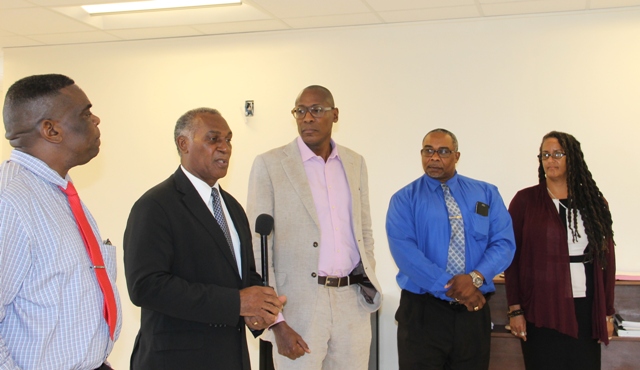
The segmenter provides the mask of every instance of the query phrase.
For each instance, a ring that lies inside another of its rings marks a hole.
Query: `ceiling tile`
[[[379,12],[380,16],[387,22],[399,22],[422,21],[435,20],[480,17],[481,15],[475,5],[471,6],[465,6],[441,8],[408,10],[383,12]]]
[[[640,0],[590,0],[590,9],[608,8],[615,7],[640,6]]]
[[[503,3],[513,3],[522,2],[541,1],[539,0],[478,0],[478,3],[483,4]]]
[[[316,0],[252,0],[252,2],[279,18],[315,17],[328,15],[366,13],[371,10],[360,0],[324,0],[320,1]]]
[[[326,16],[312,17],[298,18],[282,19],[292,27],[297,29],[308,28],[333,27],[340,26],[362,25],[371,24],[378,24],[383,22],[373,13],[365,13],[361,14],[349,14]]]
[[[34,7],[34,5],[24,0],[4,0],[0,1],[0,9],[6,9],[21,8]]]
[[[147,39],[162,38],[181,37],[188,36],[201,35],[203,33],[192,27],[184,26],[179,26],[177,27],[168,27],[146,28],[112,30],[110,30],[109,33],[126,40]]]
[[[281,30],[290,28],[285,24],[278,20],[267,19],[265,20],[261,20],[241,22],[222,23],[201,25],[195,25],[192,27],[206,34],[239,33],[251,32],[268,31]]]
[[[484,15],[489,16],[496,16],[522,14],[542,13],[585,10],[587,0],[540,0],[536,1],[521,1],[504,3],[488,4],[481,5]]]
[[[65,33],[61,34],[30,35],[30,37],[45,44],[51,45],[58,44],[94,43],[99,42],[116,41],[121,39],[102,31],[93,31],[91,32]]]
[[[224,23],[228,22],[266,19],[270,17],[258,9],[245,4],[242,5],[218,7],[212,7],[192,9],[185,9],[166,11],[158,11],[142,13],[128,13],[124,14],[100,16],[105,30],[132,28],[136,28],[174,26],[179,26],[199,24]]]
[[[475,5],[475,0],[396,0],[392,1],[386,0],[364,0],[376,11],[382,11],[403,10],[418,9],[444,7],[451,7],[469,5]]]
[[[19,36],[0,36],[0,47],[16,47],[33,46],[42,45],[42,43],[25,37]]]
[[[92,31],[96,29],[80,22],[43,8],[23,8],[21,9],[15,9],[5,10],[0,12],[0,23],[4,29],[14,33],[23,35],[42,34],[46,34],[51,32],[60,33],[88,31]]]
[[[88,5],[106,3],[118,3],[123,2],[140,1],[138,0],[28,0],[32,3],[37,5],[49,7],[72,6]]]

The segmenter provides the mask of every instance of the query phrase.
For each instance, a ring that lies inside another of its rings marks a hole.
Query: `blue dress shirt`
[[[95,369],[105,361],[113,346],[103,314],[104,299],[87,252],[67,199],[58,186],[66,187],[70,177],[64,179],[39,159],[14,149],[9,160],[0,166],[0,370],[17,369]],[[118,337],[121,326],[121,305],[115,282],[116,270],[115,247],[101,243],[101,251],[114,292],[118,309],[118,320],[114,338]],[[85,212],[98,241],[102,241],[94,219],[85,207]]]
[[[446,296],[445,284],[453,277],[446,270],[451,230],[443,192],[440,181],[425,175],[398,191],[391,199],[387,215],[386,228],[391,253],[398,267],[397,282],[401,288],[417,294],[429,293],[443,300],[452,300]],[[508,267],[512,260],[515,250],[515,244],[511,218],[497,189],[494,185],[462,176],[457,173],[446,182],[459,206],[464,221],[466,273],[477,270],[486,278],[485,283],[480,289],[483,294],[495,291],[493,277]],[[489,205],[489,211],[487,217],[476,212],[477,202]]]

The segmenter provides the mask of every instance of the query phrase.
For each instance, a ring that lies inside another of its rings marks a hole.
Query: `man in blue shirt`
[[[400,190],[392,197],[387,215],[386,228],[391,252],[399,269],[397,281],[402,290],[401,300],[396,316],[398,323],[398,345],[400,369],[488,369],[490,344],[491,318],[486,299],[495,289],[492,278],[509,266],[515,251],[515,245],[511,219],[497,188],[490,184],[458,175],[455,168],[459,157],[457,137],[446,129],[434,129],[424,137],[421,151],[423,168],[426,174]]]

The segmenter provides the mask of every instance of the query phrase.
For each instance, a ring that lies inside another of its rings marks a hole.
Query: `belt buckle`
[[[330,280],[335,279],[336,281],[336,287],[340,287],[340,277],[332,275],[328,275],[326,278],[324,286],[326,287],[330,287],[332,286]]]

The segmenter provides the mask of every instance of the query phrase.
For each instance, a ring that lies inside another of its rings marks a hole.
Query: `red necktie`
[[[107,274],[99,245],[96,238],[83,210],[81,203],[75,188],[71,182],[68,182],[67,189],[59,188],[67,195],[71,209],[79,229],[88,254],[92,262],[97,279],[104,296],[104,317],[109,327],[111,340],[113,340],[117,319],[117,311],[116,302],[113,290]]]

